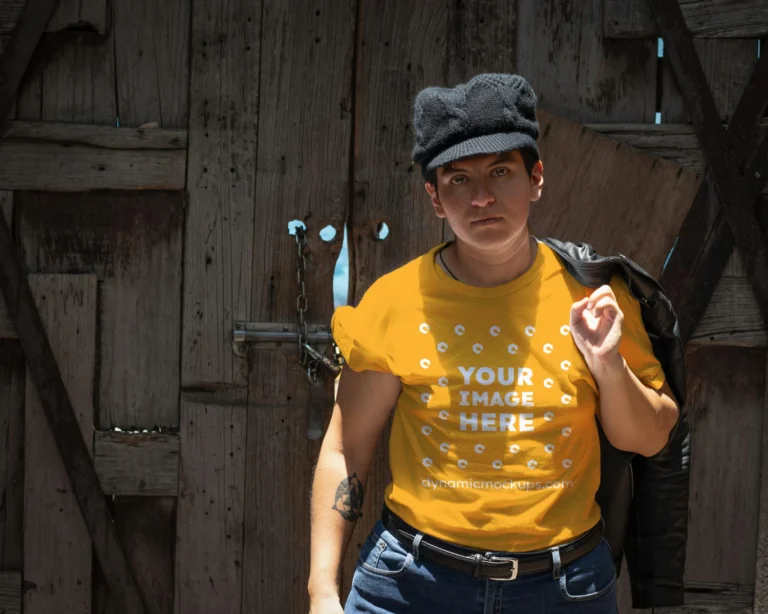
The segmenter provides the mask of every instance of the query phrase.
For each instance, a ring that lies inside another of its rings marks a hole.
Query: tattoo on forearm
[[[333,509],[339,512],[344,519],[351,521],[355,520],[361,516],[361,511],[364,498],[364,487],[354,472],[353,475],[346,478],[341,482],[336,491]]]

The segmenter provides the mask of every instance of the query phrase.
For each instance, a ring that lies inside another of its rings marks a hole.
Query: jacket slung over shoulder
[[[621,451],[611,445],[598,422],[601,446],[601,483],[596,497],[605,521],[605,536],[611,547],[617,569],[620,573],[622,555],[626,556],[634,609],[684,605],[684,573],[687,535],[690,470],[690,434],[686,414],[686,382],[684,364],[684,348],[677,319],[670,301],[657,281],[639,265],[623,255],[601,257],[590,244],[566,242],[546,237],[541,240],[554,250],[569,273],[584,286],[597,287],[608,283],[614,274],[622,275],[633,295],[640,303],[643,322],[652,344],[654,353],[679,404],[679,417],[664,449],[652,457]]]

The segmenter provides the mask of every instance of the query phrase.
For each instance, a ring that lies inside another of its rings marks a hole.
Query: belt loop
[[[415,560],[419,561],[419,546],[421,541],[423,537],[423,533],[417,533],[413,540],[412,547],[413,556]]]
[[[473,576],[476,578],[480,577],[479,576],[479,572],[482,555],[478,553],[477,552],[474,556],[474,563]]]
[[[560,577],[561,566],[561,562],[559,548],[558,546],[554,546],[551,550],[552,557],[553,563],[553,578],[556,579]]]

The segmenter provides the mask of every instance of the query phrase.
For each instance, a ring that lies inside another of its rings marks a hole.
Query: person
[[[569,274],[548,244],[529,233],[529,213],[544,191],[544,168],[537,145],[536,95],[521,75],[483,73],[453,88],[428,87],[417,94],[414,106],[414,161],[419,164],[435,214],[448,223],[455,236],[375,281],[356,306],[341,306],[333,313],[332,333],[345,361],[332,414],[317,463],[312,494],[309,593],[311,614],[423,612],[432,607],[444,614],[481,612],[617,613],[616,570],[595,495],[601,480],[598,422],[613,447],[650,457],[665,448],[680,410],[643,324],[639,304],[620,275],[598,288],[585,287]],[[385,489],[383,510],[363,543],[343,610],[338,594],[339,567],[362,509],[373,452],[393,410],[388,452],[392,479]]]

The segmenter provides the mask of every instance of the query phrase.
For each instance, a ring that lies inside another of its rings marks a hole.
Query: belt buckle
[[[510,562],[512,566],[511,573],[509,577],[499,578],[491,578],[495,580],[504,581],[515,580],[518,574],[518,559],[513,558],[497,557],[492,556],[488,559],[491,561],[501,561]]]

